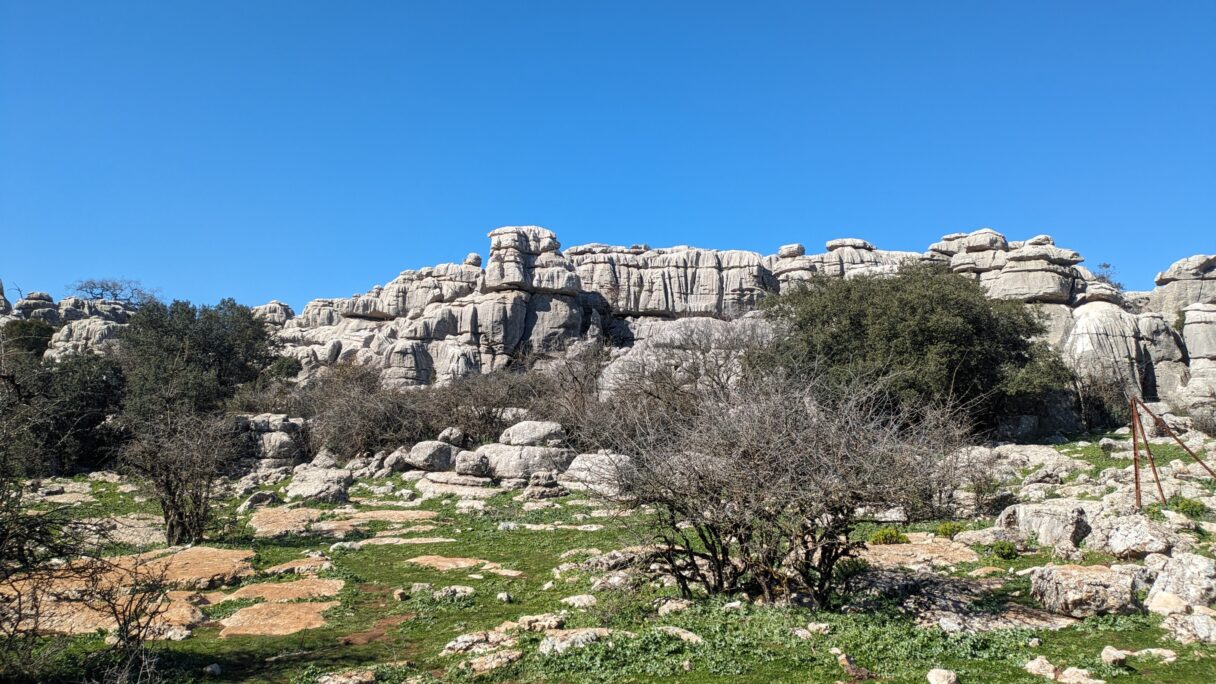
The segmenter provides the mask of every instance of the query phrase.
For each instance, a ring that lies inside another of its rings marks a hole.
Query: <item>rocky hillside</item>
[[[406,271],[361,295],[312,301],[298,314],[277,300],[256,308],[310,375],[325,365],[350,360],[381,367],[386,385],[409,386],[448,381],[462,375],[499,369],[520,353],[558,354],[580,341],[603,336],[622,353],[662,341],[672,326],[709,328],[729,335],[763,297],[818,275],[838,277],[893,273],[903,262],[940,262],[964,277],[978,279],[993,297],[1015,299],[1040,305],[1049,322],[1048,339],[1082,373],[1118,376],[1149,399],[1165,399],[1182,409],[1216,401],[1216,255],[1195,255],[1178,261],[1156,277],[1156,287],[1150,292],[1122,292],[1081,265],[1084,257],[1043,235],[1015,242],[990,229],[947,235],[921,253],[880,250],[865,240],[850,238],[827,241],[825,253],[808,254],[803,244],[784,245],[773,256],[737,250],[587,244],[563,249],[553,232],[539,227],[502,227],[491,232],[488,260],[471,253],[462,262]],[[108,344],[130,313],[117,303],[67,298],[56,304],[46,293],[31,293],[11,306],[0,287],[0,317],[38,318],[63,325],[52,341],[49,356]]]

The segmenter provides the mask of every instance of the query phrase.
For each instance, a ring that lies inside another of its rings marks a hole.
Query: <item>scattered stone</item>
[[[1100,658],[1106,665],[1119,667],[1123,666],[1126,662],[1130,652],[1126,651],[1107,645],[1101,650]]]
[[[473,658],[467,661],[462,665],[478,676],[512,664],[522,658],[522,652],[515,650],[503,650]]]
[[[513,597],[507,592],[499,592],[496,596],[496,600],[503,603],[513,603]]]
[[[564,624],[564,619],[561,615],[553,613],[520,616],[516,621],[519,627],[527,631],[547,632],[560,629]]]
[[[687,610],[692,604],[691,600],[683,599],[666,599],[659,604],[657,610],[657,615],[661,617]]]
[[[451,585],[435,590],[432,594],[434,598],[439,599],[457,600],[472,597],[476,593],[473,587],[462,585]]]
[[[556,629],[546,631],[546,635],[540,644],[538,650],[541,655],[558,655],[572,649],[581,648],[612,635],[633,636],[631,633],[618,630],[612,630],[605,628],[581,628],[568,630]]]
[[[688,630],[672,626],[660,626],[656,630],[677,638],[686,643],[693,644],[700,644],[704,641],[702,637]]]
[[[572,596],[561,599],[561,603],[579,609],[584,609],[593,607],[599,602],[595,596],[588,594]]]
[[[220,665],[216,663],[211,663],[203,668],[202,672],[205,676],[216,677],[220,675],[222,670]]]
[[[476,654],[483,653],[500,648],[513,646],[517,643],[515,638],[505,632],[497,630],[487,630],[461,635],[447,643],[439,655],[445,656],[459,653],[468,654]]]

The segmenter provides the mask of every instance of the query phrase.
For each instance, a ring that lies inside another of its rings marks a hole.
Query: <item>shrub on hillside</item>
[[[753,358],[756,364],[814,371],[836,377],[863,375],[891,375],[890,399],[911,405],[948,401],[964,406],[979,426],[992,427],[1009,402],[1051,390],[1067,388],[1068,371],[1054,350],[1031,339],[1044,331],[1035,311],[1021,302],[989,299],[980,283],[932,265],[910,265],[901,269],[897,277],[817,278],[799,288],[765,300],[766,314],[784,328],[784,334],[768,349]]]

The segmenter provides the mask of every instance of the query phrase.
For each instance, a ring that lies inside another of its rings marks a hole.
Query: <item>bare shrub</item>
[[[165,577],[167,565],[147,556],[126,557],[119,562],[100,558],[92,559],[80,565],[85,584],[70,598],[85,609],[99,614],[110,626],[108,637],[109,650],[93,655],[93,666],[101,683],[146,684],[160,681],[155,654],[146,648],[147,641],[160,635],[163,628],[161,618],[168,605],[166,597],[167,585]]]
[[[1130,394],[1127,381],[1119,374],[1113,371],[1109,372],[1096,371],[1087,373],[1079,373],[1074,376],[1073,388],[1077,398],[1079,414],[1083,425],[1089,431],[1119,426],[1128,424],[1131,417],[1128,403]]]
[[[1209,407],[1195,409],[1192,415],[1193,428],[1209,436],[1216,436],[1216,407]]]
[[[912,408],[905,402],[891,404],[886,379],[862,377],[830,381],[821,376],[794,376],[775,373],[737,378],[734,383],[694,392],[667,373],[639,378],[637,390],[614,396],[615,419],[602,436],[615,450],[632,458],[616,470],[616,486],[629,505],[648,505],[656,512],[646,533],[659,545],[682,592],[688,595],[695,586],[713,593],[744,591],[770,598],[804,591],[820,607],[830,606],[837,562],[854,555],[860,544],[849,537],[865,510],[916,509],[931,506],[941,483],[941,463],[963,443],[966,433],[956,411],[937,407]]]
[[[241,456],[246,445],[238,439],[232,421],[221,415],[187,413],[166,414],[160,421],[136,423],[134,437],[123,449],[121,462],[125,469],[137,476],[148,489],[161,508],[166,528],[166,540],[169,545],[201,542],[212,520],[212,500],[220,480]]]
[[[81,576],[57,563],[59,559],[76,557],[89,549],[89,539],[97,539],[101,532],[98,526],[72,519],[71,506],[58,506],[45,510],[33,511],[18,479],[6,476],[0,479],[0,679],[38,679],[44,669],[65,644],[42,635],[48,612],[60,595],[64,582]]]
[[[312,418],[309,424],[309,438],[312,451],[326,448],[343,457],[350,458],[360,453],[391,449],[427,438],[432,428],[421,402],[419,391],[403,391],[382,387],[379,369],[359,364],[343,363],[329,368],[325,374],[301,389],[287,412]]]

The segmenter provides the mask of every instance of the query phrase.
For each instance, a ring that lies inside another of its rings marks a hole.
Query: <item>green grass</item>
[[[523,660],[477,681],[500,682],[830,682],[845,679],[829,649],[837,646],[888,682],[922,682],[929,668],[944,667],[958,671],[961,681],[994,684],[1035,681],[1021,669],[1032,658],[1046,654],[1056,665],[1087,667],[1093,676],[1113,682],[1177,682],[1195,684],[1216,681],[1216,648],[1167,642],[1155,618],[1092,619],[1060,632],[1003,631],[979,635],[951,635],[917,626],[912,617],[888,609],[853,614],[817,613],[802,608],[746,605],[742,611],[724,611],[725,597],[699,600],[689,610],[660,618],[653,612],[656,599],[675,596],[674,589],[646,585],[629,592],[600,592],[595,608],[567,613],[567,627],[606,627],[635,633],[548,658],[537,653],[540,634],[520,635]],[[347,581],[324,627],[283,637],[219,637],[219,625],[201,627],[185,641],[154,644],[171,681],[197,681],[204,665],[219,663],[222,674],[212,681],[271,683],[311,682],[325,672],[380,666],[386,682],[421,675],[444,681],[471,680],[459,667],[464,657],[440,657],[441,648],[457,635],[491,628],[521,615],[562,611],[561,597],[589,592],[591,578],[575,571],[555,579],[552,569],[568,560],[560,557],[566,550],[591,547],[606,551],[639,542],[630,529],[640,518],[573,518],[589,509],[573,505],[527,512],[507,493],[488,500],[485,514],[457,513],[451,501],[426,501],[421,508],[440,512],[427,536],[451,537],[455,543],[418,546],[369,546],[359,551],[331,553],[335,569],[324,574]],[[252,538],[247,529],[233,526],[211,544],[255,550],[255,569],[299,558],[304,551],[327,549],[334,540],[321,537]],[[483,573],[483,579],[469,579],[469,571],[441,572],[405,562],[411,557],[429,554],[482,558],[525,573],[517,579]],[[1134,662],[1124,671],[1103,666],[1098,655],[1105,644],[1132,649],[1163,646],[1178,651],[1179,661],[1165,667],[1153,661]],[[425,594],[397,602],[391,591],[416,583],[473,585],[477,595],[460,601],[436,600]],[[957,575],[988,564],[1018,570],[1052,561],[1048,552],[1035,550],[1002,560],[980,550],[980,561],[956,567]],[[605,526],[600,532],[499,530],[503,521],[535,523],[595,523]],[[104,646],[96,637],[78,638],[61,664],[65,678],[78,677],[80,657]],[[1012,578],[982,603],[1030,602],[1028,577]],[[702,636],[706,643],[692,646],[656,630],[660,624],[681,627]],[[830,634],[802,641],[792,631],[812,621],[830,623]],[[210,617],[217,620],[252,602],[234,601],[206,608]],[[115,510],[130,510],[130,494],[106,493],[106,505]],[[935,530],[941,520],[897,527],[900,533]],[[348,643],[344,638],[378,629],[384,633],[366,643]],[[496,601],[495,594],[506,591],[515,599],[510,604]],[[964,525],[982,528],[991,522],[977,519]],[[1037,649],[1027,645],[1032,635],[1043,640]],[[289,581],[295,577],[260,578],[251,581]],[[857,530],[864,540],[877,526]],[[1109,560],[1091,555],[1086,563]],[[408,666],[386,667],[407,660]]]

